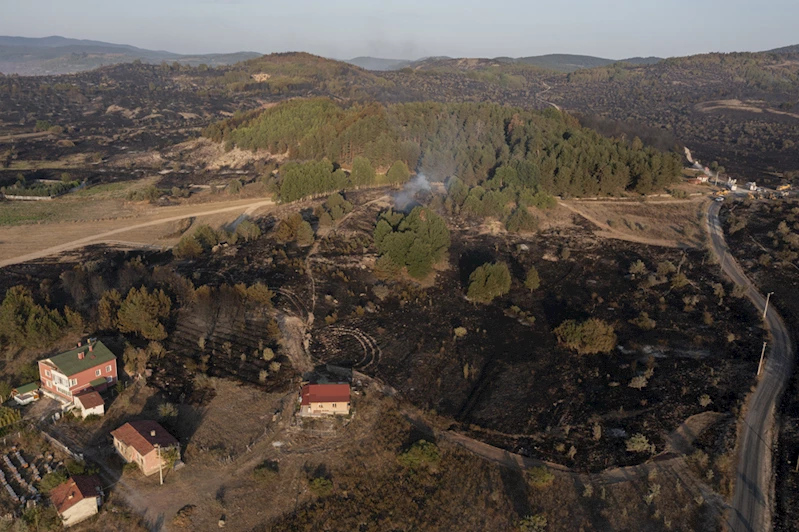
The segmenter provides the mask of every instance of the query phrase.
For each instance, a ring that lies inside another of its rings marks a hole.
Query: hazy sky
[[[432,55],[483,57],[536,55],[550,53],[577,53],[618,59],[633,56],[673,56],[714,51],[756,51],[799,43],[799,1],[795,0],[487,0],[326,0],[0,0],[0,35],[39,37],[52,35],[105,41],[183,53],[231,52],[245,50],[265,53],[300,50],[335,58],[348,58],[360,55],[412,59]]]

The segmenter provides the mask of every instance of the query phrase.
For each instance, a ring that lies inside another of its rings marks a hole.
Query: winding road
[[[775,409],[791,375],[793,363],[793,348],[790,336],[784,322],[775,309],[771,306],[765,322],[771,334],[770,351],[756,390],[750,398],[738,444],[739,450],[731,512],[728,521],[730,529],[736,532],[759,532],[771,529],[773,501],[773,472],[771,448]],[[737,284],[744,287],[749,298],[760,313],[764,311],[766,299],[746,276],[730,253],[725,241],[719,217],[721,203],[713,202],[708,210],[707,223],[713,249],[720,259],[723,271]]]

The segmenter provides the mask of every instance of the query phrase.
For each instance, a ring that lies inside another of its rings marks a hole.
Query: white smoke
[[[395,209],[399,211],[405,211],[415,202],[414,198],[418,192],[431,190],[431,186],[425,175],[421,174],[418,174],[405,184],[402,190],[393,195],[395,205]]]

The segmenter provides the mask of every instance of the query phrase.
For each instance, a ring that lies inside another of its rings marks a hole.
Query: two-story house
[[[74,349],[56,356],[38,361],[41,384],[41,392],[64,403],[73,403],[74,396],[87,389],[92,389],[99,392],[114,384],[118,378],[116,357],[102,342],[89,340],[86,344],[81,343]]]

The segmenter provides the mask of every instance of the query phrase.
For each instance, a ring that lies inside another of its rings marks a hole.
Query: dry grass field
[[[701,247],[704,242],[703,216],[705,205],[704,197],[696,200],[628,201],[571,201],[562,205],[587,219],[598,227],[596,235],[610,238],[616,238],[636,242],[667,247]]]

